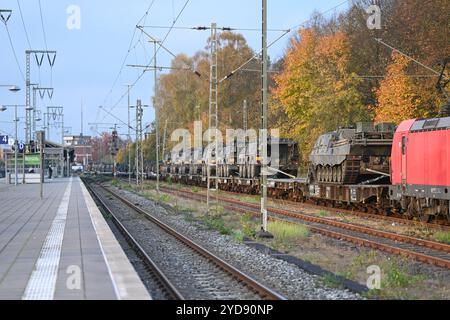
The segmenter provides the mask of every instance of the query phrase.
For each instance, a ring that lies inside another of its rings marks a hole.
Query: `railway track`
[[[92,194],[102,205],[130,243],[139,253],[153,273],[155,280],[163,291],[167,299],[177,300],[192,299],[252,299],[285,300],[283,296],[270,289],[192,241],[146,211],[119,195],[101,185],[85,182]],[[151,233],[155,238],[150,240],[146,240],[144,244],[130,229],[115,213],[120,206],[129,213],[126,218],[128,224],[136,217],[140,219],[145,218],[152,226]],[[160,252],[156,260],[151,258],[149,252],[161,251],[161,247],[166,249],[170,247],[170,251]],[[149,249],[152,244],[161,246],[157,248]],[[193,284],[189,286],[190,280],[194,280]],[[166,263],[163,267],[159,265]]]
[[[450,245],[387,232],[352,224],[314,216],[307,214],[286,210],[273,208],[269,208],[269,214],[271,219],[276,220],[281,220],[291,223],[300,223],[308,225],[311,231],[325,235],[336,239],[343,240],[362,246],[368,247],[390,253],[413,258],[419,261],[441,267],[450,269]],[[250,213],[256,216],[259,216],[260,205],[248,203],[233,199],[222,197],[216,197],[226,209],[243,213]],[[206,202],[206,197],[205,195],[183,190],[182,191],[165,187],[160,190],[166,193],[192,200]]]
[[[358,211],[354,209],[349,209],[337,207],[332,205],[332,203],[319,204],[315,204],[311,201],[307,202],[297,202],[290,200],[284,200],[276,198],[269,198],[274,203],[283,206],[285,205],[298,207],[299,205],[303,207],[320,210],[322,209],[331,212],[342,214],[346,214],[373,220],[374,221],[380,220],[387,221],[392,223],[404,225],[418,227],[416,226],[425,227],[441,231],[450,231],[450,225],[447,224],[447,221],[442,219],[431,223],[423,221],[411,220],[405,217],[399,215],[395,216],[384,214],[377,213],[379,214]],[[242,194],[230,191],[225,191],[229,194],[237,196],[242,196]]]
[[[450,226],[443,224],[435,223],[431,223],[420,221],[410,220],[406,218],[386,215],[378,214],[373,214],[359,211],[336,207],[317,204],[305,203],[301,203],[300,206],[306,208],[317,209],[321,209],[332,212],[342,214],[350,215],[372,220],[374,221],[381,220],[400,225],[412,226],[417,227],[424,227],[441,231],[450,231]],[[280,205],[297,206],[300,204],[299,203],[291,201],[275,199],[270,199],[275,203]]]

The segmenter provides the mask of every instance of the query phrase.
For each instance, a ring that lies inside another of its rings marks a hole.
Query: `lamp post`
[[[19,86],[15,85],[0,85],[0,87],[7,87],[9,91],[13,92],[15,93],[20,91],[22,89]]]

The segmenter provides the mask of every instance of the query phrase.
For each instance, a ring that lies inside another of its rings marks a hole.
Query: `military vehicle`
[[[394,132],[395,132],[395,125],[388,123],[382,123],[375,125],[372,123],[359,123],[354,127],[342,128],[336,131],[322,135],[317,141],[309,157],[310,163],[310,172],[309,177],[311,182],[335,184],[353,184],[366,183],[374,179],[378,182],[384,178],[389,182],[390,166],[390,157]]]

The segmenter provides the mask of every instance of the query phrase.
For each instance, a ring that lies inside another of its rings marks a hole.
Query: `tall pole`
[[[154,43],[154,99],[155,116],[156,142],[156,176],[157,181],[156,188],[157,193],[161,192],[160,191],[160,186],[159,188],[160,180],[160,172],[159,167],[160,163],[159,159],[160,157],[159,152],[160,154],[160,148],[159,125],[159,109],[157,99],[158,85],[157,80],[158,82],[157,75],[157,41],[153,41]]]
[[[15,107],[15,120],[14,118],[15,126],[15,158],[14,162],[15,172],[15,186],[19,185],[18,184],[18,122],[17,105]]]
[[[32,115],[32,110],[28,110],[31,105],[31,70],[30,55],[34,53],[38,67],[41,67],[44,61],[44,56],[46,55],[48,59],[48,62],[51,68],[54,66],[56,58],[56,51],[42,50],[25,50],[26,58],[26,101],[25,105],[27,109],[26,114],[26,127],[25,132],[26,138],[25,136],[26,143],[29,143],[31,139]]]
[[[217,52],[218,48],[217,29],[217,24],[212,22],[211,27],[211,50],[210,73],[210,85],[209,108],[209,113],[208,144],[211,144],[211,129],[217,130],[218,128],[218,60]],[[207,201],[208,213],[210,206],[210,195],[211,173],[211,167],[212,150],[207,150],[211,152],[211,154],[207,154]],[[215,154],[216,162],[216,176],[217,174],[217,154],[218,150],[217,137],[216,137],[216,149]],[[218,182],[216,178],[216,185]]]
[[[163,141],[162,152],[162,157],[166,156],[165,155],[166,148],[166,144],[167,132],[168,121],[167,119],[165,120],[164,131]]]
[[[47,108],[47,132],[46,139],[49,140],[50,140],[50,117],[51,119],[50,115],[50,111],[48,107]]]
[[[36,108],[37,102],[36,95],[37,87],[33,87],[33,102],[32,119],[32,140],[35,140],[36,138]]]
[[[127,85],[128,89],[128,141],[127,145],[128,153],[128,170],[129,184],[131,184],[131,115],[130,110],[131,110],[130,91],[131,85]]]
[[[27,143],[32,139],[28,137],[30,136],[30,135],[31,119],[30,121],[31,116],[30,112],[28,109],[31,104],[31,77],[30,56],[31,52],[30,51],[26,51],[26,101],[25,106],[26,110],[25,129],[25,143]]]
[[[267,116],[268,108],[268,63],[267,30],[267,0],[262,0],[262,136],[260,134],[262,150],[262,169],[261,173],[262,187],[261,212],[262,223],[261,224],[261,230],[258,235],[259,236],[265,238],[272,238],[273,236],[269,233],[267,228],[268,218],[267,206],[268,186],[268,180],[267,176],[268,170],[268,120]]]
[[[136,166],[136,182],[137,186],[139,186],[141,178],[141,174],[143,174],[142,169],[142,172],[140,167],[144,165],[140,163],[141,161],[142,137],[142,111],[143,109],[141,100],[138,100],[136,106],[136,160],[135,158]]]
[[[64,115],[60,116],[62,117],[61,119],[62,121],[61,126],[62,124],[61,131],[61,142],[63,147],[64,145],[64,134],[65,136],[64,131]]]
[[[248,107],[247,100],[244,100],[243,109],[243,128],[245,132],[248,130]]]

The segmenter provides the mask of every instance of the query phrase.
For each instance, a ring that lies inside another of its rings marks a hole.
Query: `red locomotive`
[[[392,163],[391,167],[392,185],[390,189],[391,199],[399,202],[402,208],[408,215],[420,217],[425,220],[438,215],[447,216],[450,220],[450,117],[422,120],[412,120],[404,121],[398,128],[394,137],[391,159]]]
[[[447,105],[443,107],[439,118],[419,120],[406,120],[398,128],[394,137],[391,158],[391,180],[390,195],[391,199],[397,202],[404,212],[411,216],[419,217],[426,221],[435,216],[444,215],[450,222],[450,100],[450,96],[445,88],[450,82],[444,75],[447,66],[450,62],[450,57],[443,62],[443,68],[437,86],[447,99]]]

